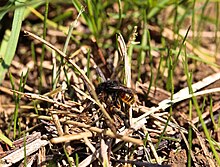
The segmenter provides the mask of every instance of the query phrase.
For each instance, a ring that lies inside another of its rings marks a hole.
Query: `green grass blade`
[[[142,11],[143,15],[143,34],[141,44],[142,47],[147,46],[147,38],[148,40],[147,36],[147,32],[146,23],[147,25],[146,11],[144,10]],[[141,66],[144,62],[146,55],[145,49],[144,51],[141,47],[140,53],[139,51],[140,54],[138,56],[138,80],[140,80],[140,76],[141,74],[140,70]]]
[[[158,13],[164,8],[168,6],[166,5],[171,1],[169,0],[163,0],[161,1],[157,1],[160,3],[157,3],[157,5],[151,9],[147,16],[148,19],[152,18],[154,16]]]
[[[168,65],[168,75],[166,87],[167,91],[172,91],[173,90],[173,77],[172,79],[173,75],[173,71],[175,66],[173,65],[173,61],[171,56],[172,54],[169,48],[168,50],[168,63],[167,61]],[[170,92],[172,93],[174,92]]]
[[[62,14],[57,16],[53,19],[52,20],[52,21],[58,23],[56,22],[62,21],[72,16],[73,15],[73,11],[66,11],[66,12]]]
[[[0,65],[0,82],[1,84],[4,79],[5,75],[10,65],[15,53],[17,45],[20,32],[23,18],[24,13],[25,9],[25,7],[18,7],[20,8],[16,8],[14,14],[12,25],[11,35],[10,35],[5,54],[1,54],[5,56],[2,57],[3,59]],[[19,5],[23,4],[26,0],[20,0],[15,2],[15,5]]]
[[[119,12],[119,20],[117,25],[117,29],[119,29],[121,25],[122,21],[122,11],[121,0],[118,0]]]
[[[10,72],[9,75],[11,86],[12,88],[10,89],[15,90],[15,86],[12,74]],[[14,101],[16,96],[15,93],[13,93],[13,97]]]
[[[195,17],[196,19],[195,12],[195,1],[197,0],[193,0],[192,9],[192,24],[191,25],[193,34],[192,35],[193,42],[195,39]]]
[[[42,85],[43,69],[43,63],[45,55],[45,44],[42,44],[42,49],[40,63],[40,65],[39,74],[40,72],[39,76],[40,74],[39,81],[39,89],[40,93],[42,89]],[[43,25],[43,39],[47,38],[46,37],[47,23],[48,10],[50,9],[48,9],[49,7],[49,0],[47,0],[45,6],[44,20],[43,23],[44,27]]]
[[[215,122],[213,111],[213,100],[211,94],[210,96],[210,110],[209,108],[210,112],[210,117],[212,121],[215,132],[216,131],[218,130],[217,124]]]
[[[192,128],[189,124],[188,133],[188,139],[189,147],[188,152],[187,156],[188,154],[187,160],[188,158],[187,163],[188,167],[191,167],[192,165],[191,157],[192,143],[192,138],[193,140],[192,136],[193,138],[192,134],[193,136],[192,129]],[[192,100],[190,100],[189,103],[189,118],[191,121],[192,117],[192,106],[193,108],[192,104]]]
[[[15,102],[14,116],[13,121],[14,119],[14,122],[13,133],[14,131],[13,136],[15,140],[17,134],[17,132],[16,134],[17,130],[18,116],[19,103],[20,101],[21,95],[16,95]],[[19,85],[19,91],[22,91],[23,80],[24,80],[23,72],[22,72]],[[18,128],[20,129],[20,125]],[[20,133],[20,130],[19,131]]]
[[[147,93],[147,97],[150,92],[151,87],[153,83],[154,74],[153,73],[153,57],[151,53],[151,48],[150,41],[151,39],[149,30],[147,30],[147,41],[149,48],[148,53],[150,61],[150,81]]]
[[[179,28],[179,26],[177,22],[178,12],[178,1],[176,0],[175,3],[174,13],[174,17],[173,20],[174,18],[173,23],[173,29],[175,34],[178,34]]]
[[[13,3],[9,1],[8,1],[6,5],[4,7],[0,8],[0,21],[4,16],[10,9],[13,5]]]
[[[218,35],[219,27],[220,27],[219,20],[220,14],[219,10],[220,6],[220,2],[216,2],[216,14],[215,27],[216,27],[215,30],[215,38],[216,46],[215,53],[217,54],[219,50],[219,46],[220,42]]]
[[[187,166],[190,167],[191,167],[192,163],[191,155],[192,145],[193,133],[192,128],[189,124],[188,131],[188,140],[189,146],[187,156]],[[183,61],[183,65],[185,74],[189,72],[188,66],[187,61],[188,63],[188,57],[186,53],[186,46],[185,48],[185,59]],[[192,113],[193,115],[192,111],[193,105],[192,99],[190,99],[189,104],[189,119],[191,122],[192,118]],[[192,84],[192,75],[190,72],[189,79],[189,83]],[[189,90],[190,95],[191,94],[193,93],[192,90]]]
[[[157,86],[157,82],[158,82],[161,75],[160,76],[161,71],[160,73],[161,69],[162,63],[164,60],[164,58],[162,54],[161,56],[157,70],[157,72],[155,80],[154,85]]]
[[[69,155],[65,147],[65,145],[63,145],[63,149],[66,157],[67,157],[67,161],[68,161],[70,167],[72,167],[73,162],[73,158],[69,156]]]
[[[37,64],[36,55],[35,50],[35,46],[33,42],[31,42],[31,55],[34,62],[35,67]]]
[[[199,42],[199,37],[201,36],[201,32],[204,27],[203,28],[204,25],[203,24],[205,23],[204,18],[205,20],[205,16],[204,13],[205,15],[205,10],[206,10],[208,3],[209,5],[209,0],[206,0],[204,4],[202,6],[201,16],[199,21],[198,22],[198,26],[197,30],[198,34],[197,38],[197,42]]]
[[[179,51],[175,59],[174,64],[174,68],[177,66],[178,60],[182,50],[182,46],[183,47],[187,37],[190,29],[192,27],[189,26],[186,33],[180,46]]]
[[[87,57],[87,77],[90,78],[90,50],[88,50]]]
[[[82,12],[82,16],[83,18],[86,22],[89,28],[93,34],[96,34],[95,37],[97,34],[96,35],[97,30],[96,27],[94,23],[94,19],[91,14],[93,14],[92,8],[92,4],[90,3],[93,3],[88,1],[87,4],[88,2],[87,6],[88,6],[89,15],[84,12],[83,14]],[[82,5],[83,6],[80,1],[76,0],[72,0],[72,2],[78,11],[79,13],[82,9]]]
[[[1,132],[0,134],[0,141],[3,141],[11,147],[13,146],[13,142],[3,134]]]
[[[8,30],[6,30],[3,38],[1,43],[0,50],[0,60],[1,58],[0,65],[3,61],[3,56],[5,53],[7,49],[8,42],[11,32]]]
[[[79,163],[79,158],[77,152],[75,155],[75,161],[76,167],[78,167]]]

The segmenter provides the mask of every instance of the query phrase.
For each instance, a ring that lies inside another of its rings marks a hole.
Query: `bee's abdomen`
[[[132,105],[135,101],[134,95],[133,94],[129,94],[124,92],[120,92],[119,95],[122,101],[128,105]]]

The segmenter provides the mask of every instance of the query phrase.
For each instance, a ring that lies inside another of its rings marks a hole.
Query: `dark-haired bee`
[[[135,95],[133,90],[123,85],[117,81],[116,81],[109,80],[99,84],[96,89],[96,92],[100,101],[105,103],[106,107],[106,111],[110,114],[114,121],[114,125],[112,125],[107,119],[106,122],[107,126],[114,132],[115,132],[123,125],[124,125],[129,128],[128,114],[130,114],[126,112],[131,105],[135,102]]]
[[[101,96],[104,102],[105,101],[110,99],[108,98],[112,98],[109,100],[112,100],[112,104],[118,108],[121,108],[121,101],[129,106],[131,106],[135,101],[134,95],[134,91],[131,89],[123,85],[117,81],[113,81],[109,80],[107,81],[102,83],[98,85],[97,89],[96,87],[96,92],[99,97]]]

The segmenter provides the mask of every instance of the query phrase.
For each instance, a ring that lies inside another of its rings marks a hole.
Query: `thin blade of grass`
[[[194,42],[195,38],[195,18],[196,20],[195,11],[195,1],[197,0],[193,0],[192,7],[192,24],[191,22],[192,32],[193,32],[192,35],[192,39]]]
[[[43,78],[42,80],[43,74],[43,63],[45,55],[45,44],[42,44],[42,49],[40,61],[39,76],[39,92],[41,92],[42,88],[42,82]],[[48,9],[49,7],[49,0],[46,0],[45,9],[43,24],[43,39],[47,38],[46,37],[47,23],[48,10],[50,9]]]
[[[90,77],[90,50],[88,50],[87,57],[87,77],[90,78],[89,75]]]
[[[209,0],[206,0],[204,4],[202,5],[202,9],[200,19],[198,22],[198,26],[197,29],[198,35],[196,41],[199,45],[200,40],[201,32],[203,28],[204,25],[203,25],[205,21],[204,22],[205,17],[204,13],[205,15],[205,8],[206,10],[208,3],[209,5]]]
[[[141,42],[141,46],[143,47],[147,46],[147,34],[146,23],[147,22],[146,18],[147,20],[146,15],[146,11],[144,10],[142,11],[143,15],[143,34]],[[138,56],[138,80],[140,80],[141,71],[140,70],[141,66],[144,62],[146,55],[145,51],[141,48],[140,52],[139,52],[140,54]]]
[[[99,36],[98,31],[97,23],[98,21],[98,17],[95,21],[95,15],[94,17],[95,13],[93,13],[98,11],[94,11],[97,10],[99,9],[96,9],[94,10],[94,5],[91,1],[88,1],[86,2],[87,4],[88,13],[87,14],[83,13],[82,12],[82,17],[83,17],[92,33],[96,38],[97,41],[98,39],[97,37]],[[80,1],[76,0],[72,0],[72,2],[78,11],[79,13],[80,11],[84,5],[82,5]]]
[[[118,0],[119,12],[119,20],[117,25],[117,29],[119,29],[121,25],[122,21],[122,11],[121,0]]]
[[[180,46],[179,51],[174,61],[174,69],[177,65],[177,64],[180,54],[182,50],[182,46],[183,47],[188,35],[189,31],[191,27],[192,26],[189,26],[185,35]]]
[[[187,166],[190,167],[191,167],[192,163],[192,157],[191,153],[192,147],[192,136],[193,138],[192,134],[193,135],[192,127],[193,126],[189,125],[188,130],[188,145],[189,145],[187,157],[188,161],[187,159]],[[187,66],[188,58],[188,57],[186,53],[186,46],[185,49],[185,59],[183,61],[183,66],[186,74],[187,72],[188,74],[189,69],[188,71],[188,64]],[[192,109],[193,105],[192,103],[192,99],[190,99],[189,104],[189,121],[193,120],[192,119]],[[190,76],[189,80],[192,85],[192,74],[190,74]],[[189,89],[189,94],[192,94],[193,92],[192,93]]]
[[[147,93],[147,97],[150,92],[151,87],[153,83],[154,74],[153,73],[153,57],[151,53],[151,48],[150,41],[151,39],[149,30],[147,30],[147,41],[149,48],[148,52],[150,63],[150,81]]]
[[[2,140],[3,141],[11,147],[13,146],[13,142],[7,137],[3,134],[1,133],[0,133],[0,140]]]
[[[219,27],[220,27],[219,20],[220,13],[219,15],[220,12],[219,11],[220,6],[220,2],[217,1],[216,4],[216,12],[215,27],[216,27],[215,30],[215,43],[216,41],[215,55],[217,55],[217,54],[219,50],[218,51],[220,42],[218,35]]]
[[[157,70],[157,72],[155,80],[154,85],[157,86],[157,82],[158,82],[161,75],[160,74],[161,69],[162,65],[162,63],[164,60],[163,54],[160,58],[159,64]]]
[[[187,156],[188,154],[187,161],[187,166],[190,167],[192,166],[191,156],[192,144],[192,137],[193,133],[192,135],[192,129],[191,125],[189,125],[188,132],[188,139],[189,147],[188,152]],[[192,117],[192,100],[190,100],[189,103],[189,121],[191,121]]]
[[[158,12],[167,6],[167,2],[168,3],[171,1],[169,0],[161,0],[163,1],[158,1],[158,2],[155,7],[152,8],[148,14],[147,17],[149,19],[156,15],[158,13],[160,13]]]
[[[79,157],[77,153],[75,155],[75,163],[76,167],[80,166],[79,165]]]

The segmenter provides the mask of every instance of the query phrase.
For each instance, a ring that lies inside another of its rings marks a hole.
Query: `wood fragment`
[[[2,158],[0,162],[0,166],[5,167],[6,167],[10,166],[23,159],[24,159],[24,146],[22,146],[22,147],[8,155]],[[26,156],[28,156],[39,150],[41,147],[45,146],[50,143],[49,142],[45,140],[42,140],[38,138],[39,139],[37,139],[26,145]]]

